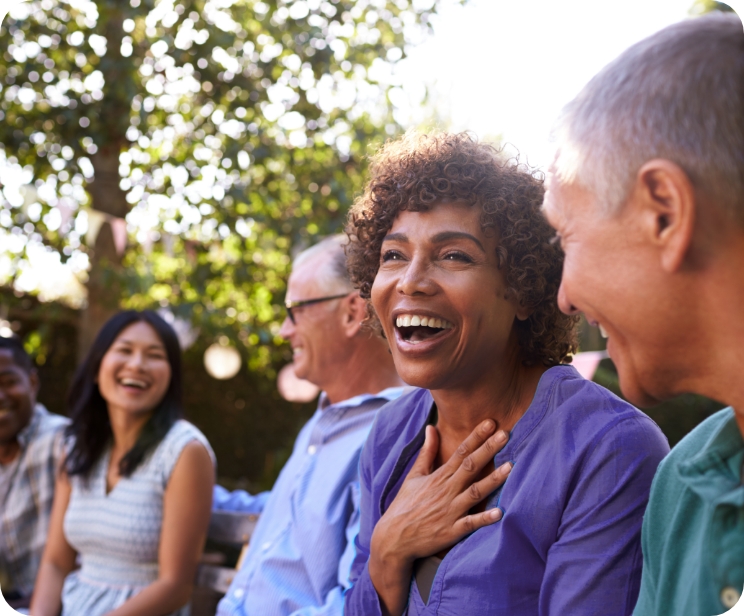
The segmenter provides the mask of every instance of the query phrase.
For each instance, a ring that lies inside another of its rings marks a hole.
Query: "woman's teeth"
[[[606,339],[608,338],[608,334],[604,327],[600,324],[598,324],[601,336]]]
[[[141,389],[145,389],[148,384],[143,381],[135,379],[127,378],[121,379],[121,384],[125,386],[129,386]]]
[[[416,327],[421,326],[439,329],[448,329],[453,328],[453,324],[445,320],[446,319],[414,315],[401,315],[396,318],[396,327]]]

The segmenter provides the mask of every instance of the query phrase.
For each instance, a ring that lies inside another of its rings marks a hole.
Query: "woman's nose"
[[[398,281],[397,286],[397,291],[405,295],[428,294],[432,293],[434,285],[430,275],[428,264],[422,259],[414,259],[409,262]]]
[[[142,368],[146,362],[146,359],[143,352],[134,351],[136,352],[131,353],[127,360],[127,364],[132,367],[138,368]]]

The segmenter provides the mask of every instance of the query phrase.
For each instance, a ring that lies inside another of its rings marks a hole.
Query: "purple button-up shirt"
[[[405,615],[576,616],[618,616],[631,614],[639,592],[642,560],[640,534],[642,519],[656,467],[669,450],[666,438],[651,419],[604,388],[582,378],[572,366],[556,366],[544,372],[530,406],[514,428],[507,446],[493,458],[496,467],[511,459],[515,466],[503,487],[488,498],[487,508],[499,506],[505,512],[502,520],[466,536],[447,553],[434,578],[427,605],[412,580]],[[381,408],[361,456],[360,469],[362,515],[351,579],[354,586],[345,595],[345,616],[369,616],[381,614],[379,600],[369,575],[368,562],[372,530],[397,494],[422,445],[425,426],[432,416],[433,399],[427,390],[417,390]]]

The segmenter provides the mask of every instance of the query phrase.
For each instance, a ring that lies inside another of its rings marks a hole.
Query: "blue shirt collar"
[[[508,460],[513,462],[520,447],[524,445],[527,438],[544,418],[548,409],[548,404],[558,383],[567,375],[578,377],[578,373],[574,367],[569,365],[558,365],[550,368],[541,375],[531,404],[510,432],[508,444],[494,456],[494,465],[497,467]],[[417,455],[424,443],[426,425],[433,421],[434,416],[433,412],[434,400],[429,390],[417,390],[420,394],[410,410],[418,419],[413,427],[417,430],[402,450],[394,470],[388,479],[378,504],[382,515],[387,499],[411,464],[413,459]],[[499,490],[492,495],[497,499]]]
[[[324,411],[330,407],[337,408],[345,408],[358,406],[371,400],[378,399],[383,399],[390,401],[399,397],[404,391],[405,387],[391,387],[374,394],[370,394],[366,393],[355,396],[346,400],[331,404],[327,396],[326,392],[321,392],[318,404],[318,410]]]

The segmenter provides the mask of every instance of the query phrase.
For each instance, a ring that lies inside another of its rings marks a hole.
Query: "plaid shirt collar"
[[[16,438],[23,453],[33,437],[44,416],[49,414],[45,407],[41,403],[36,403],[32,416],[28,424],[18,434]]]

